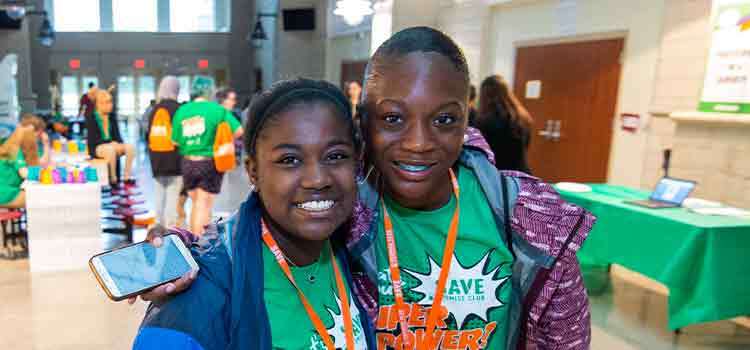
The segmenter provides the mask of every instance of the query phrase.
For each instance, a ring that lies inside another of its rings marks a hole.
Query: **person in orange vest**
[[[149,156],[155,185],[154,187],[156,223],[169,227],[180,224],[178,202],[183,184],[181,166],[182,158],[177,147],[172,141],[171,135],[172,131],[172,119],[180,105],[177,101],[180,87],[178,79],[170,75],[163,78],[159,86],[156,103],[147,116],[147,136]]]
[[[191,94],[192,101],[180,107],[173,118],[171,138],[178,147],[180,153],[183,157],[182,164],[183,184],[192,202],[192,209],[190,215],[190,230],[199,235],[203,233],[205,225],[209,223],[216,194],[220,193],[223,174],[217,166],[226,162],[219,162],[215,155],[214,148],[218,130],[222,130],[222,124],[226,123],[231,132],[231,136],[235,138],[241,137],[243,133],[243,128],[237,119],[221,105],[211,100],[211,83],[209,78],[199,76],[194,79]],[[231,153],[231,162],[234,166],[234,150],[232,146]],[[233,140],[229,140],[229,144],[233,144]]]

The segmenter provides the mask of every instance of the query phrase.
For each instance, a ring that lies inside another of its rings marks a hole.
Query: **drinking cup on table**
[[[62,142],[59,140],[54,140],[52,145],[55,152],[61,152],[62,150]]]
[[[37,166],[29,166],[28,168],[28,172],[27,179],[30,181],[37,181],[37,183],[40,179],[41,171],[41,167]]]
[[[48,168],[45,168],[41,173],[40,182],[43,184],[52,184],[53,182],[52,173],[52,169]]]
[[[78,143],[74,141],[70,141],[67,143],[68,149],[68,153],[72,155],[76,155],[78,153],[79,149],[78,147]]]
[[[86,180],[89,182],[96,182],[98,181],[98,177],[96,169],[92,167],[87,167],[84,169]]]
[[[66,167],[62,166],[58,166],[56,169],[59,175],[60,183],[65,183],[67,180],[67,175],[68,171]]]

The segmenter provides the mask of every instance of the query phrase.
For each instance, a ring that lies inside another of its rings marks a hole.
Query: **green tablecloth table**
[[[592,184],[593,192],[581,193],[559,191],[564,198],[593,212],[598,218],[596,225],[578,255],[582,265],[604,266],[614,263],[640,273],[665,285],[669,290],[669,328],[676,329],[692,324],[729,319],[739,316],[750,315],[750,219],[699,215],[682,208],[666,209],[650,209],[623,203],[630,200],[646,199],[650,193],[619,186]]]

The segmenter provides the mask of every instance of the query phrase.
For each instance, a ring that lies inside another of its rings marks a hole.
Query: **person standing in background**
[[[479,111],[476,126],[490,145],[496,160],[495,165],[498,170],[515,170],[530,173],[527,157],[527,152],[530,141],[531,128],[533,120],[528,111],[522,105],[510,89],[506,81],[499,75],[493,75],[486,78],[482,83],[480,87]]]
[[[180,105],[177,101],[180,87],[178,79],[173,76],[166,76],[161,81],[157,95],[157,100],[155,104],[146,115],[148,140],[150,161],[155,184],[155,207],[157,223],[169,227],[178,225],[178,200],[182,186],[181,157],[178,150],[172,142],[170,133],[172,124],[172,119]]]
[[[172,140],[176,143],[183,158],[182,162],[183,184],[192,202],[192,208],[190,216],[190,230],[199,235],[203,233],[206,225],[210,222],[211,213],[215,197],[221,190],[223,174],[217,170],[214,161],[214,144],[218,127],[222,122],[227,122],[235,138],[239,138],[243,134],[243,129],[237,119],[221,105],[211,100],[211,84],[208,78],[199,76],[195,78],[191,90],[192,101],[180,107],[173,118],[172,125]]]
[[[357,108],[359,104],[362,90],[360,83],[355,81],[350,81],[345,84],[345,93],[350,103],[352,110],[352,114],[355,120],[358,120],[357,113]]]
[[[235,109],[237,104],[237,95],[235,90],[231,88],[222,88],[217,92],[215,96],[216,102],[223,106],[226,109],[241,123],[240,117]]]
[[[469,88],[469,95],[468,118],[468,125],[472,127],[476,127],[476,121],[478,112],[477,111],[476,102],[477,94],[476,87],[472,84]]]
[[[96,86],[93,82],[89,82],[88,87],[88,91],[84,94],[82,96],[80,100],[79,107],[79,116],[82,116],[88,118],[92,117],[95,109],[95,101],[94,103],[95,95],[97,90]]]
[[[242,125],[244,121],[242,117],[238,112],[236,108],[238,100],[237,99],[237,95],[235,90],[231,88],[221,88],[215,95],[217,103],[221,104],[224,108],[228,110],[237,121]],[[237,166],[241,161],[242,151],[243,147],[243,143],[241,139],[237,138],[234,143],[235,151],[235,157],[237,161]]]

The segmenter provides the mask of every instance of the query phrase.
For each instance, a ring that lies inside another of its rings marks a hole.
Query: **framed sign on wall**
[[[738,113],[750,113],[750,0],[724,0],[716,5],[715,15],[712,21],[713,35],[701,100],[699,104],[699,110],[705,112]]]

